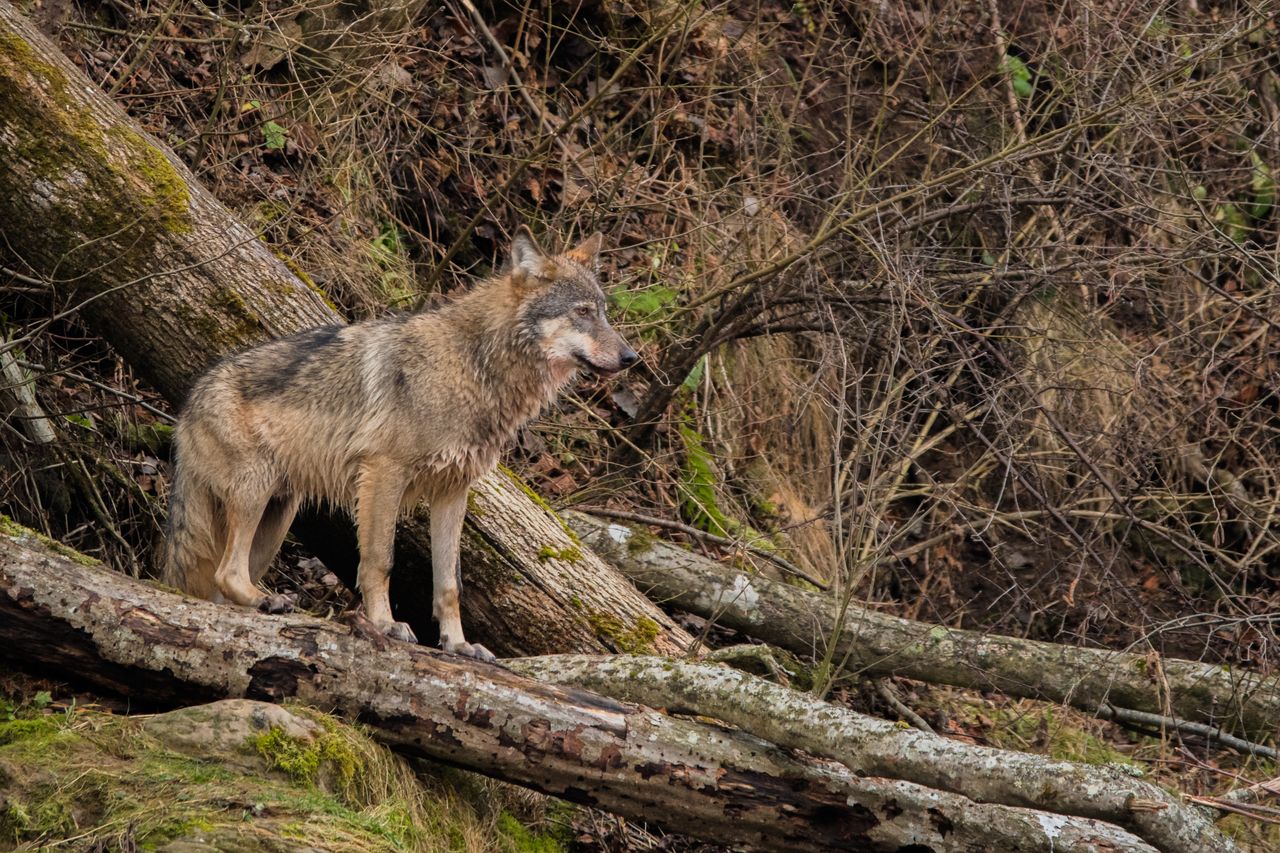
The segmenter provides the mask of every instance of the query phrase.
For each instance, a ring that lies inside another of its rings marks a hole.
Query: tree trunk
[[[933,625],[895,617],[851,604],[844,612],[843,629],[838,632],[839,610],[836,599],[724,566],[694,553],[635,532],[631,528],[578,513],[565,514],[584,541],[658,601],[671,604],[801,655],[821,654],[827,643],[835,642],[833,660],[851,673],[866,675],[900,675],[931,683],[953,685],[1063,703],[1095,714],[1103,704],[1179,717],[1266,736],[1274,735],[1280,719],[1280,679],[1203,663],[1041,642]]]
[[[502,668],[386,640],[380,635],[305,616],[273,616],[177,596],[112,572],[48,553],[11,530],[0,534],[0,658],[30,671],[68,673],[92,687],[125,694],[135,707],[228,697],[299,701],[368,724],[377,738],[398,751],[453,763],[542,791],[718,842],[770,850],[1003,850],[1086,851],[1155,849],[1119,828],[1097,821],[977,802],[963,796],[901,780],[860,776],[837,764],[788,751],[741,732],[672,717],[577,689],[541,684]]]
[[[169,149],[142,131],[6,0],[0,0],[0,219],[5,245],[27,273],[49,281],[61,299],[79,303],[82,316],[145,380],[177,405],[197,376],[217,358],[265,340],[341,319],[314,287],[294,273],[204,189]],[[576,544],[563,523],[499,473],[477,485],[463,545],[463,622],[476,639],[505,654],[536,654],[551,651],[600,651],[640,644],[668,654],[685,649],[690,638],[608,566]],[[430,638],[428,517],[421,511],[403,527],[397,543],[400,567],[393,580],[398,616]],[[354,576],[341,544],[312,524],[303,535],[321,558]]]

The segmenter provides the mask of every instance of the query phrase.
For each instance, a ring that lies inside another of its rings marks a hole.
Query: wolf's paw
[[[413,644],[417,644],[418,641],[415,634],[407,623],[403,622],[392,622],[383,626],[379,626],[383,634],[389,638]]]
[[[296,599],[293,595],[279,594],[267,594],[262,597],[257,606],[258,611],[271,614],[280,614],[292,612],[296,606]]]
[[[458,643],[443,643],[443,651],[472,658],[483,662],[492,663],[496,661],[496,657],[482,645],[463,642]]]

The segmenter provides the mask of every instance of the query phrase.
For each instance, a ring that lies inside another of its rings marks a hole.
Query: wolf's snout
[[[627,346],[619,356],[619,361],[621,369],[626,369],[633,365],[639,361],[639,355]]]

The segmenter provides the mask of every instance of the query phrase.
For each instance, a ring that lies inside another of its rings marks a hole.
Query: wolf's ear
[[[513,272],[523,275],[542,276],[547,260],[547,255],[539,245],[528,227],[522,224],[517,229],[513,237],[511,247],[511,260]]]
[[[565,256],[589,268],[595,269],[598,264],[598,257],[602,246],[603,236],[600,232],[595,232],[573,248],[563,252]]]

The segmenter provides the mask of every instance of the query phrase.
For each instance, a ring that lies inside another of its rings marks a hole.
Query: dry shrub
[[[1246,4],[907,3],[583,3],[427,7],[304,3],[208,6],[183,0],[170,9],[121,3],[64,7],[62,42],[140,118],[354,318],[414,305],[483,273],[501,258],[511,227],[524,220],[562,239],[604,230],[617,312],[646,364],[613,387],[588,383],[521,443],[519,458],[548,494],[716,522],[706,500],[745,537],[776,531],[777,547],[848,594],[921,616],[1046,636],[1073,636],[1270,664],[1276,591],[1276,221],[1271,168],[1280,168],[1274,23]],[[29,361],[64,368],[88,361],[82,342],[47,337]],[[110,548],[71,514],[51,531],[94,553]],[[5,506],[31,501],[31,478],[6,484]],[[391,10],[391,17],[349,16],[352,8]],[[46,403],[62,393],[40,380]]]

